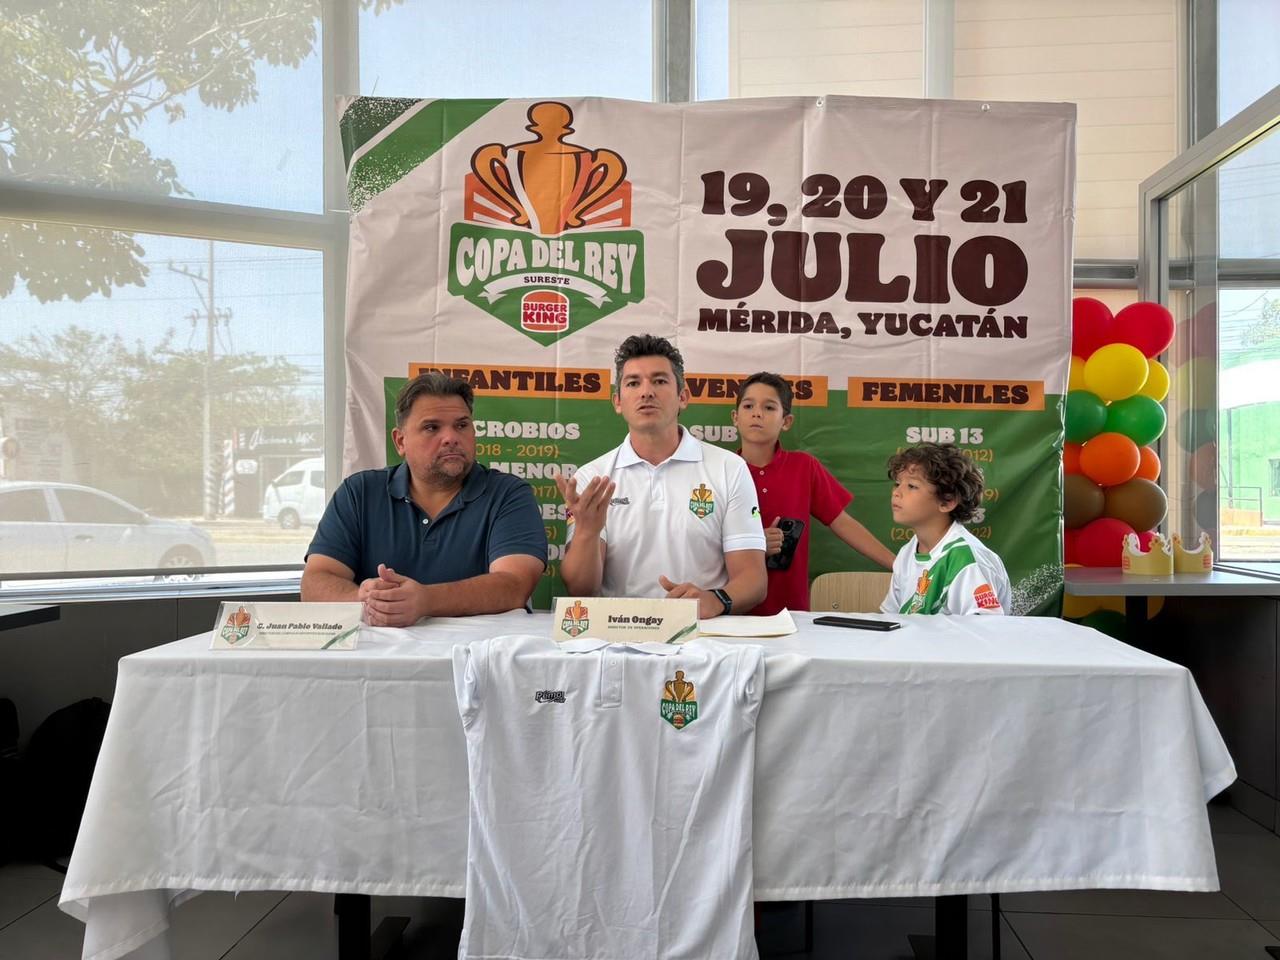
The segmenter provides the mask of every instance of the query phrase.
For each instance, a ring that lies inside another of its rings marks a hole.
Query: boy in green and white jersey
[[[961,524],[979,514],[984,485],[981,470],[954,445],[923,443],[903,450],[888,460],[888,475],[894,482],[892,507],[894,522],[912,528],[915,535],[896,555],[890,591],[881,606],[882,613],[965,614],[1012,614],[1010,582],[1001,559]]]

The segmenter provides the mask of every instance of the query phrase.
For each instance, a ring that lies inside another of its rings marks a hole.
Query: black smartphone
[[[791,564],[805,526],[805,520],[790,518],[780,518],[777,524],[783,535],[783,539],[780,552],[766,557],[766,569],[787,570]]]
[[[902,626],[899,621],[875,620],[837,616],[821,616],[814,619],[814,624],[828,626],[838,626],[853,629],[860,629],[884,632],[898,629]]]

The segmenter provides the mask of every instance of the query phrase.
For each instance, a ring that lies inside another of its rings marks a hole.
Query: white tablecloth
[[[754,844],[757,900],[936,895],[1090,888],[1214,891],[1218,886],[1205,802],[1235,779],[1234,766],[1187,670],[1082,627],[1053,619],[910,617],[900,631],[884,634],[815,626],[801,613],[798,635],[767,641],[765,698],[758,728]],[[84,958],[164,957],[168,909],[199,890],[276,890],[462,896],[467,828],[465,748],[452,687],[450,648],[474,638],[519,633],[550,635],[549,615],[517,614],[435,621],[408,630],[366,629],[352,652],[208,651],[208,633],[127,657],[120,664],[115,701],[61,899],[61,908],[87,922]]]

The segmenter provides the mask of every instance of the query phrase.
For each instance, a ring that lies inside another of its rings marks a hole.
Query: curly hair
[[[656,356],[668,359],[675,377],[677,390],[684,390],[684,362],[680,351],[664,338],[648,334],[628,336],[618,347],[615,354],[615,363],[617,383],[621,381],[623,367],[627,361],[642,357]]]
[[[942,502],[954,500],[955,506],[950,515],[956,522],[965,523],[973,517],[980,507],[984,488],[984,479],[981,469],[954,444],[921,443],[902,450],[889,458],[887,465],[888,478],[895,481],[900,473],[910,466],[918,466],[928,482],[934,486],[937,498]]]

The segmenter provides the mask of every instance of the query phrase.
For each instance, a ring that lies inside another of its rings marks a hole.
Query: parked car
[[[324,467],[324,458],[310,458],[293,465],[269,483],[264,493],[262,516],[264,520],[278,522],[282,529],[297,529],[301,524],[314,525],[318,523],[326,505]]]
[[[117,497],[90,487],[66,483],[31,481],[0,481],[0,573],[25,573],[101,570],[144,570],[214,566],[216,554],[208,533],[186,522],[155,518]]]

